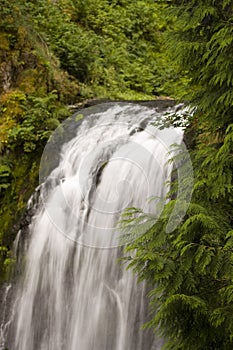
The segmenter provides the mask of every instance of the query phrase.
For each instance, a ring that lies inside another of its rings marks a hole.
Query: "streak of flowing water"
[[[2,287],[3,289],[3,300],[1,300],[2,311],[0,329],[0,350],[5,350],[5,341],[6,341],[5,337],[7,333],[8,328],[10,324],[10,320],[5,320],[8,318],[6,317],[8,302],[8,296],[11,290],[12,286],[11,284],[7,284]]]
[[[41,180],[46,182],[40,188],[40,204],[31,224],[24,275],[18,287],[14,304],[14,320],[11,326],[9,346],[12,350],[151,350],[161,349],[161,341],[148,331],[142,331],[141,326],[148,318],[148,310],[146,298],[147,289],[145,283],[138,283],[131,271],[124,269],[117,259],[123,255],[119,242],[119,233],[116,228],[116,224],[123,209],[131,206],[140,207],[145,211],[160,215],[154,201],[146,201],[151,196],[164,198],[169,188],[164,183],[170,179],[172,164],[167,162],[169,146],[175,142],[180,143],[183,135],[172,128],[160,131],[152,126],[149,121],[160,117],[159,112],[137,105],[114,103],[90,109],[87,116],[75,127],[74,118],[69,127],[64,126],[66,141],[62,146],[57,146],[59,157],[54,153],[55,146],[51,147],[52,141],[45,150],[41,166]],[[54,160],[52,171],[47,169]],[[63,132],[58,130],[56,138]],[[66,136],[69,131],[72,137]]]

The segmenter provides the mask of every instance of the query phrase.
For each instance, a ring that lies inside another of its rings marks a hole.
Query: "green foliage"
[[[141,279],[146,279],[152,286],[151,303],[154,313],[148,325],[161,332],[167,341],[165,347],[172,350],[177,349],[232,349],[233,330],[232,311],[232,246],[233,242],[232,219],[232,157],[233,129],[232,125],[233,85],[232,47],[233,0],[216,0],[122,1],[65,0],[57,1],[44,0],[34,1],[13,0],[0,0],[0,199],[0,279],[5,278],[13,262],[10,249],[18,227],[16,223],[25,209],[26,203],[38,182],[38,165],[43,147],[51,132],[69,114],[63,104],[91,97],[131,99],[149,99],[161,94],[168,94],[178,97],[185,95],[186,99],[198,108],[189,127],[195,136],[192,157],[196,177],[192,202],[183,221],[171,234],[166,234],[166,228],[174,206],[178,203],[182,209],[183,202],[173,199],[165,207],[159,219],[132,208],[123,215],[121,225],[126,235],[129,268],[133,268]],[[164,51],[168,45],[170,52]]]
[[[40,152],[33,151],[33,153],[11,152],[8,151],[6,155],[0,157],[1,161],[0,169],[5,166],[10,170],[7,174],[7,178],[4,178],[4,183],[7,183],[7,187],[0,191],[1,204],[0,207],[0,251],[1,249],[0,258],[0,282],[4,281],[4,279],[8,278],[14,260],[12,256],[11,248],[16,234],[20,227],[20,219],[25,210],[27,202],[29,198],[38,184],[38,166],[40,159]],[[2,182],[2,177],[0,180]]]
[[[77,96],[77,84],[73,83],[69,76],[59,68],[59,63],[40,36],[33,28],[31,20],[25,13],[26,5],[23,1],[8,1],[0,0],[0,106],[0,220],[0,281],[7,277],[12,262],[11,251],[12,243],[19,228],[19,220],[26,206],[27,201],[38,183],[38,171],[40,156],[47,139],[52,131],[69,113],[63,104],[68,96]]]
[[[126,212],[121,223],[122,229],[131,239],[126,248],[128,255],[126,259],[129,268],[133,269],[140,279],[148,281],[152,288],[150,295],[152,311],[151,321],[147,324],[164,337],[166,341],[164,349],[200,350],[205,349],[233,349],[233,331],[232,302],[233,280],[232,261],[233,257],[232,222],[233,186],[232,176],[233,170],[233,146],[232,109],[233,101],[232,88],[232,61],[231,54],[233,46],[232,35],[233,1],[180,1],[165,1],[165,15],[173,24],[167,35],[170,49],[176,59],[176,64],[180,66],[180,71],[186,70],[189,80],[189,86],[186,98],[197,107],[190,126],[195,137],[191,153],[195,175],[194,191],[191,203],[185,217],[175,230],[169,234],[165,231],[175,204],[183,205],[176,199],[170,200],[157,220],[135,209]],[[171,186],[176,190],[176,183]]]
[[[24,111],[20,117],[22,123],[19,123],[8,132],[8,148],[13,149],[19,148],[23,148],[24,152],[30,152],[40,145],[44,146],[44,141],[46,141],[50,135],[53,130],[58,126],[61,120],[69,115],[68,111],[63,107],[59,106],[57,102],[57,95],[53,93],[49,93],[44,97],[29,96],[25,104],[21,105]]]
[[[211,212],[202,205],[193,203],[191,204],[184,220],[169,236],[166,232],[167,223],[176,201],[170,201],[166,206],[160,217],[157,221],[149,216],[146,220],[146,215],[138,212],[139,216],[135,219],[125,217],[121,227],[128,234],[135,234],[135,228],[140,236],[134,235],[134,240],[129,243],[126,249],[127,253],[133,251],[133,255],[128,255],[126,259],[128,268],[133,268],[141,280],[146,279],[154,288],[150,294],[152,308],[154,315],[148,325],[168,340],[165,349],[232,349],[232,332],[233,320],[231,312],[233,299],[232,298],[232,232],[228,219],[224,220],[217,210]],[[139,218],[142,214],[141,224]],[[129,210],[125,215],[129,215]]]
[[[175,23],[175,28],[172,28],[168,36],[168,40],[171,52],[176,59],[182,71],[186,71],[190,79],[187,98],[192,100],[194,104],[198,107],[201,115],[207,119],[212,119],[212,126],[215,130],[220,127],[225,127],[232,119],[232,104],[233,96],[231,87],[233,83],[233,77],[232,72],[233,68],[232,57],[233,38],[232,36],[233,10],[233,2],[230,0],[223,1],[203,0],[199,1],[195,0],[188,1],[173,0],[175,1],[165,1],[167,4],[166,14],[168,19],[172,19]]]
[[[0,165],[0,196],[10,185],[11,170],[9,166],[4,164],[2,165]]]
[[[0,212],[1,216],[0,225],[0,247],[1,251],[0,264],[0,274],[2,279],[8,275],[11,267],[11,254],[10,249],[12,242],[19,227],[17,224],[13,226],[14,223],[19,220],[25,208],[27,201],[38,183],[38,171],[40,156],[47,140],[51,133],[69,113],[65,107],[58,101],[58,97],[56,93],[52,92],[44,96],[28,95],[16,90],[14,90],[9,93],[2,95],[0,127],[1,140],[0,145],[0,193],[1,201]]]
[[[135,98],[134,96],[141,98],[151,98],[152,94],[156,95],[163,92],[168,68],[171,73],[171,69],[165,66],[165,56],[161,54],[162,38],[159,29],[161,25],[159,14],[160,9],[157,3],[151,0],[143,1],[119,2],[102,0],[97,2],[92,0],[84,1],[69,0],[49,5],[47,0],[42,0],[38,3],[28,3],[27,10],[33,17],[34,27],[43,34],[43,38],[60,60],[61,67],[66,70],[80,82],[80,93],[84,96],[95,96],[117,98]]]
[[[123,1],[61,0],[57,1],[47,0],[31,1],[15,0],[10,1],[0,0],[0,167],[0,195],[1,199],[0,210],[0,247],[4,247],[0,264],[2,275],[6,272],[4,262],[8,257],[18,227],[17,223],[25,207],[28,198],[37,184],[38,169],[41,152],[50,134],[69,113],[63,104],[79,102],[85,98],[150,99],[159,94],[174,91],[167,81],[172,76],[173,68],[167,64],[167,59],[163,52],[163,32],[166,23],[160,15],[160,5],[152,0],[134,1]]]

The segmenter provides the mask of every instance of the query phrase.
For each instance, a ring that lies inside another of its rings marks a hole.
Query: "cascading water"
[[[87,110],[86,116],[75,127],[76,116],[62,128],[58,129],[54,138],[48,145],[43,155],[41,167],[41,180],[39,208],[33,218],[28,239],[24,275],[18,286],[12,313],[13,318],[8,337],[9,350],[155,350],[161,348],[161,341],[150,332],[141,330],[142,324],[149,318],[146,298],[147,290],[145,283],[138,283],[131,271],[127,270],[116,260],[123,255],[119,242],[119,234],[116,225],[122,211],[127,207],[140,207],[145,211],[160,215],[155,202],[146,200],[151,196],[164,198],[168,190],[165,182],[170,179],[172,165],[168,161],[168,149],[171,144],[181,142],[182,132],[174,132],[174,128],[159,131],[149,122],[162,117],[156,110],[133,104],[116,103],[101,105]],[[62,145],[60,140],[65,138],[66,142]],[[59,149],[59,158],[54,152]]]

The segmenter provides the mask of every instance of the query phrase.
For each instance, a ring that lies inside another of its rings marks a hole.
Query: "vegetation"
[[[0,214],[0,280],[5,280],[12,259],[11,254],[12,243],[19,227],[18,222],[38,181],[38,165],[43,148],[49,136],[59,123],[70,114],[67,105],[91,98],[130,99],[151,99],[162,95],[185,99],[197,108],[189,126],[193,139],[190,145],[195,174],[195,182],[193,198],[185,217],[172,233],[166,233],[167,222],[177,199],[170,200],[159,219],[152,218],[136,209],[129,210],[123,215],[122,228],[127,235],[134,235],[138,230],[143,233],[127,246],[129,266],[153,287],[150,296],[153,313],[149,325],[166,338],[165,348],[174,350],[233,349],[233,321],[231,309],[233,305],[232,268],[233,231],[232,227],[233,89],[233,63],[232,59],[233,39],[233,0],[142,0],[138,1],[114,0],[64,0],[12,1],[0,0]],[[171,191],[173,199],[176,185],[173,182]]]
[[[175,0],[166,2],[167,6],[165,12],[168,20],[175,20],[175,27],[168,34],[169,46],[181,69],[186,69],[189,79],[189,91],[186,98],[197,107],[190,126],[195,136],[191,154],[195,173],[195,181],[193,198],[185,217],[172,233],[166,233],[166,227],[174,205],[179,199],[173,199],[166,205],[160,218],[156,220],[134,209],[128,211],[123,215],[121,225],[127,235],[133,235],[139,231],[144,233],[139,237],[135,236],[135,241],[129,244],[126,251],[137,251],[128,257],[129,265],[138,274],[140,279],[145,279],[152,284],[151,303],[154,313],[148,325],[164,336],[166,340],[165,349],[201,349],[233,349],[233,320],[231,311],[233,304],[232,262],[233,256],[232,204],[233,136],[233,102],[232,87],[233,83],[231,54],[233,47],[232,25],[233,21],[233,1],[183,1]]]
[[[60,62],[60,67],[67,72],[79,82],[79,94],[84,97],[130,98],[136,99],[151,98],[152,94],[157,95],[166,90],[164,82],[165,76],[169,72],[161,68],[164,60],[162,53],[162,41],[160,28],[163,22],[159,16],[159,7],[153,0],[141,1],[113,1],[103,0],[96,2],[92,0],[70,0],[54,2],[46,0],[35,2],[31,1],[24,5],[28,20],[31,19],[31,31],[38,33],[49,48]]]
[[[62,120],[70,114],[66,105],[76,103],[88,98],[135,99],[150,99],[166,91],[165,75],[170,74],[160,68],[164,61],[161,46],[161,35],[157,4],[153,0],[141,1],[118,1],[66,0],[56,1],[46,0],[32,1],[14,0],[10,1],[0,0],[1,11],[0,16],[0,185],[0,214],[0,279],[5,279],[11,258],[11,245],[19,227],[18,223],[29,197],[38,183],[38,165],[43,148],[49,136]]]

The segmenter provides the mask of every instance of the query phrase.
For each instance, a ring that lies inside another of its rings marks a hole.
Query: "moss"
[[[17,125],[17,123],[22,116],[24,112],[23,108],[22,107],[22,101],[26,99],[26,97],[24,93],[23,93],[19,90],[13,90],[1,95],[0,98],[0,102],[1,106],[0,109],[1,114],[0,125],[0,152],[3,152],[8,143],[8,134],[11,129]]]
[[[37,69],[26,69],[28,70],[23,70],[21,74],[19,75],[18,80],[18,85],[20,90],[23,91],[28,94],[30,93],[34,93],[36,90],[38,82],[38,73]]]
[[[0,50],[6,51],[4,50],[10,50],[10,41],[9,43],[8,35],[6,33],[2,32],[0,32]]]
[[[10,160],[14,165],[12,172],[12,179],[11,186],[7,188],[4,195],[1,199],[0,214],[0,281],[7,279],[11,266],[14,262],[12,255],[12,244],[20,227],[20,219],[25,211],[28,200],[38,183],[38,173],[40,157],[40,152],[35,156],[31,157],[31,155],[18,155],[16,158],[14,153],[10,156]]]

